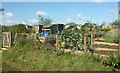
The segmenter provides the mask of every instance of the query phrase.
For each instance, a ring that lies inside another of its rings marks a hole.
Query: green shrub
[[[105,42],[112,43],[117,43],[118,44],[119,43],[119,39],[118,34],[113,35],[109,35],[105,34],[103,37]]]
[[[61,33],[59,37],[59,41],[63,47],[64,46],[66,48],[70,48],[73,50],[71,51],[79,50],[83,50],[84,48],[84,35],[82,31],[82,30],[75,31],[71,29],[67,30],[69,29],[64,29]],[[87,48],[90,49],[91,48],[90,44],[91,46],[91,42],[89,36],[87,39]]]
[[[116,68],[120,69],[120,57],[116,57],[113,55],[112,54],[109,58],[107,63],[111,66],[115,67]]]

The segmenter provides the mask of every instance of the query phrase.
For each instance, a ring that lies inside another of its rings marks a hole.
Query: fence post
[[[34,39],[35,41],[37,38],[36,33],[35,32]]]
[[[87,49],[86,48],[86,44],[87,32],[87,27],[85,27],[85,32],[84,43],[84,51],[85,53]]]
[[[58,35],[56,33],[56,49],[58,49]]]
[[[119,44],[118,55],[120,58],[120,32],[119,35]]]
[[[93,51],[93,33],[91,33],[91,48]]]
[[[16,32],[15,37],[15,46],[17,44],[17,40],[18,34]]]
[[[56,49],[58,49],[58,33],[57,35],[58,27],[58,23],[56,27],[57,28],[56,35]]]
[[[86,35],[84,38],[84,52],[86,52]]]

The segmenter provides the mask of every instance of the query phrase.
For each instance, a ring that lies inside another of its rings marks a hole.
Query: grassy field
[[[28,46],[17,47],[19,46],[14,46],[10,48],[6,51],[3,51],[3,70],[6,71],[4,70],[11,71],[19,71],[17,70],[23,71],[27,71],[25,70],[30,71],[112,71],[113,69],[113,67],[107,66],[105,66],[100,62],[103,58],[99,56],[93,56],[88,54],[82,55],[66,54],[65,54],[61,51],[53,52],[55,53],[47,52],[41,52],[41,50],[37,49],[36,50],[31,48],[26,47]]]
[[[5,71],[21,71],[15,67],[13,67],[4,62],[2,62],[3,68],[2,70]]]

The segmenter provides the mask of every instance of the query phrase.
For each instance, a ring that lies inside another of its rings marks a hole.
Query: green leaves
[[[39,18],[39,22],[37,23],[41,24],[46,25],[51,23],[52,21],[52,19],[43,17],[42,16],[38,16]]]
[[[61,34],[59,38],[59,39],[61,42],[62,45],[64,41],[64,44],[65,42],[64,46],[69,46],[70,48],[71,44],[72,42],[72,49],[76,50],[80,50],[84,48],[84,37],[83,33],[80,33],[83,31],[79,30],[75,31],[76,30],[68,29],[64,29],[61,33]],[[89,48],[91,44],[90,41],[91,43],[90,39],[87,40],[88,48]]]

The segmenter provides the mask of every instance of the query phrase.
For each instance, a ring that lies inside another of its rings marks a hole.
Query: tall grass
[[[119,41],[119,37],[118,34],[110,35],[105,34],[103,37],[105,40],[103,41],[110,43],[117,43],[118,45]]]

